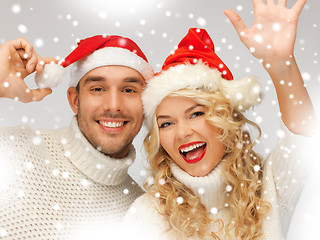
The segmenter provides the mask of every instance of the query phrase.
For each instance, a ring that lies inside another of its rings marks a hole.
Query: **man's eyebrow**
[[[128,78],[124,78],[123,81],[124,82],[133,83],[137,83],[141,85],[144,85],[144,81],[139,78],[133,77],[126,77]]]
[[[84,85],[90,82],[94,82],[105,81],[105,78],[100,76],[88,76],[85,80]]]
[[[85,80],[84,84],[86,84],[90,82],[101,82],[107,80],[104,77],[100,76],[88,76]],[[141,85],[144,85],[144,81],[138,78],[132,77],[127,77],[123,79],[123,82],[128,83],[137,83]]]

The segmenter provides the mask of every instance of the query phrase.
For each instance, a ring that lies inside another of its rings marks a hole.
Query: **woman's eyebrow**
[[[159,115],[158,117],[157,115],[157,120],[161,119],[162,118],[170,118],[170,116],[168,115]]]
[[[197,104],[194,105],[184,111],[185,113],[189,113],[190,112],[197,107],[201,106],[203,105]],[[158,115],[157,118],[157,120],[163,118],[170,118],[170,115]]]
[[[194,104],[196,105],[192,106],[184,111],[186,112],[184,113],[189,113],[190,112],[197,107],[201,106],[203,105],[198,104]]]

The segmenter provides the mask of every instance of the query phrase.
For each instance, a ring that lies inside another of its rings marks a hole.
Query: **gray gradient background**
[[[258,121],[264,134],[260,145],[255,149],[264,156],[274,147],[276,140],[276,132],[279,126],[277,114],[279,110],[275,103],[276,97],[274,89],[268,76],[261,65],[250,53],[240,41],[233,27],[223,13],[223,9],[230,8],[236,10],[248,26],[251,26],[253,19],[251,0],[226,0],[222,1],[206,0],[191,1],[187,0],[117,0],[111,1],[93,0],[89,1],[63,0],[50,1],[22,0],[9,1],[0,0],[0,43],[23,36],[35,45],[37,52],[42,56],[50,56],[63,58],[68,55],[76,44],[76,40],[98,34],[114,34],[126,36],[135,40],[145,53],[157,72],[167,55],[172,51],[190,27],[202,27],[207,29],[215,44],[218,54],[228,66],[236,79],[251,74],[259,76],[265,93],[264,101],[259,107],[247,113],[247,117],[254,121]],[[53,93],[40,103],[25,104],[8,99],[0,99],[0,126],[13,126],[21,124],[25,124],[38,129],[44,128],[55,129],[68,126],[73,114],[67,102],[66,93],[68,84],[66,78],[62,85],[55,89]],[[319,1],[314,0],[308,2],[301,14],[295,50],[295,55],[318,114],[320,107],[319,89],[320,85],[320,68],[319,50],[320,34]],[[299,202],[289,230],[288,239],[317,239],[316,234],[318,229],[320,209],[318,204],[320,200],[319,181],[317,161],[313,161],[316,169],[310,177]],[[144,128],[135,140],[138,158],[130,169],[130,173],[140,185],[146,172],[142,170],[145,164],[142,142],[145,132]],[[31,88],[35,87],[32,74],[26,81]],[[18,13],[12,10],[13,5],[19,5],[21,9]],[[21,23],[25,26],[27,31],[18,30]],[[296,1],[288,0],[288,5],[291,6]]]

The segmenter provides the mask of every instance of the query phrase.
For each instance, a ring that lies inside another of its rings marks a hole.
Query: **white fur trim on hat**
[[[53,62],[50,63],[45,65],[44,70],[40,75],[40,73],[36,73],[35,77],[35,81],[38,87],[42,89],[43,88],[51,88],[56,87],[62,82],[65,70],[62,66]]]
[[[107,47],[95,51],[91,54],[84,58],[78,61],[72,65],[70,71],[71,77],[69,86],[76,87],[79,81],[85,74],[94,69],[99,67],[111,65],[115,65],[126,66],[136,70],[143,76],[145,80],[152,78],[154,73],[153,68],[150,64],[136,54],[127,49],[114,47]]]
[[[157,107],[166,96],[175,91],[183,89],[204,89],[212,92],[219,91],[226,96],[234,107],[241,111],[245,111],[251,107],[257,105],[261,102],[262,94],[261,85],[254,76],[246,77],[239,80],[226,80],[222,78],[221,73],[216,69],[211,68],[201,62],[194,65],[188,64],[187,65],[183,64],[177,65],[161,73],[149,81],[146,88],[143,93],[142,97],[144,108],[145,121],[147,126],[151,127],[153,117]]]

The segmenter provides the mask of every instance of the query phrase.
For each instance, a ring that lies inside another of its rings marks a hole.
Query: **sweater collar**
[[[222,162],[217,165],[209,174],[203,177],[194,177],[190,175],[179,167],[178,165],[171,161],[171,169],[172,173],[179,181],[183,183],[188,187],[196,194],[200,196],[201,201],[206,207],[207,211],[214,210],[213,207],[217,210],[221,210],[224,206],[225,196],[225,190],[226,186],[225,186],[221,172],[222,170]]]
[[[117,185],[123,182],[128,176],[128,169],[135,159],[136,154],[134,146],[132,145],[126,158],[120,159],[115,159],[108,156],[102,153],[92,146],[89,142],[85,137],[79,128],[76,117],[72,118],[71,127],[59,130],[60,139],[64,149],[64,155],[71,161],[74,166],[90,179],[101,184],[108,185]]]

